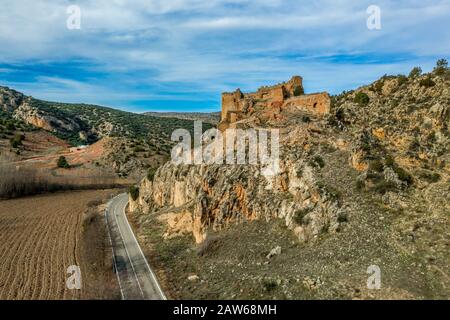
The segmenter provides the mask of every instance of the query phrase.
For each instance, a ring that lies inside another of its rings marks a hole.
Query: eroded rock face
[[[0,87],[0,109],[6,112],[11,112],[15,110],[18,106],[20,106],[25,98],[24,95],[18,92],[5,87]]]
[[[163,210],[172,216],[166,219],[169,237],[171,233],[190,232],[198,243],[204,240],[209,229],[219,230],[232,224],[259,219],[283,219],[287,227],[295,232],[301,242],[312,240],[324,232],[335,232],[339,229],[340,219],[345,213],[341,205],[322,188],[316,179],[314,169],[300,159],[285,159],[282,163],[282,171],[274,177],[265,177],[258,166],[244,165],[175,165],[169,162],[160,168],[152,181],[144,179],[140,185],[140,196],[136,201],[130,200],[132,210],[141,210],[150,214]],[[177,212],[183,223],[176,223],[174,216]]]
[[[14,117],[34,126],[51,132],[64,131],[70,132],[80,130],[80,127],[78,123],[72,119],[66,118],[57,118],[48,114],[44,114],[36,108],[32,106],[26,101],[14,110]]]

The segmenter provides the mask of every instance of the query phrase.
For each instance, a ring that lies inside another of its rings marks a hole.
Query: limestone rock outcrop
[[[192,232],[196,242],[203,242],[209,229],[219,230],[231,224],[258,219],[283,219],[287,227],[294,232],[302,243],[313,239],[323,232],[335,232],[339,229],[345,210],[320,184],[315,176],[314,169],[300,158],[289,158],[282,162],[282,171],[274,177],[264,176],[258,166],[240,165],[233,166],[223,165],[175,165],[168,162],[158,170],[152,182],[145,178],[140,185],[140,195],[136,201],[130,198],[131,208],[153,213],[164,210],[165,213],[179,213],[185,224],[185,232]],[[179,227],[168,224],[168,234],[180,232]]]

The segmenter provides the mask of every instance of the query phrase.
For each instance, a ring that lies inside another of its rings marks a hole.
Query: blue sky
[[[93,103],[136,112],[153,111],[214,111],[220,109],[220,93],[239,87],[246,92],[256,90],[259,86],[288,80],[292,75],[302,75],[307,92],[325,91],[337,93],[369,83],[385,74],[408,73],[411,68],[417,65],[429,72],[438,58],[450,58],[450,0],[432,1],[381,1],[321,0],[317,1],[249,0],[57,0],[49,1],[3,0],[0,15],[0,83],[38,98],[55,101]],[[71,5],[78,5],[81,10],[81,30],[70,30],[66,28],[67,8]],[[368,15],[366,10],[370,4],[381,8],[381,30],[369,30],[366,25]]]

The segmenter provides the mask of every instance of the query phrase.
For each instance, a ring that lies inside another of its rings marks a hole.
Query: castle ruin
[[[291,112],[302,111],[312,113],[318,115],[323,115],[330,112],[330,106],[331,102],[329,94],[325,92],[310,94],[304,94],[303,79],[299,76],[294,76],[287,82],[268,87],[266,86],[259,88],[257,92],[244,94],[239,88],[235,92],[222,94],[222,104],[221,121],[218,128],[223,131],[230,127],[234,127],[236,122],[247,118],[257,111],[262,111],[265,116],[269,119],[275,120],[280,118],[281,112],[286,111]]]

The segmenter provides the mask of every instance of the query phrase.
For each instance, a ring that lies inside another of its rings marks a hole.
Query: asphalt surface
[[[105,214],[109,231],[113,251],[114,265],[121,291],[122,299],[127,300],[167,300],[159,285],[157,280],[142,251],[137,241],[126,216],[125,210],[128,204],[128,194],[121,194],[111,200],[108,204]]]

